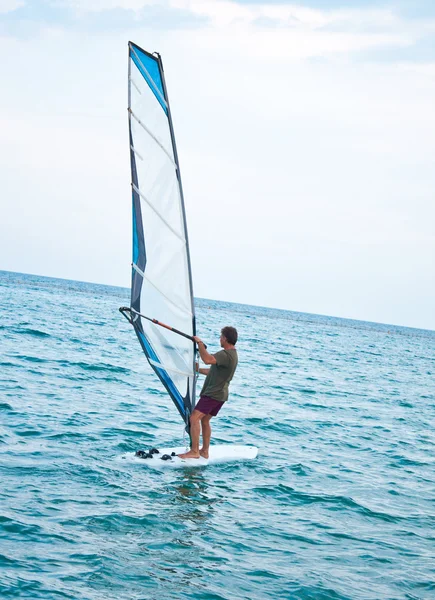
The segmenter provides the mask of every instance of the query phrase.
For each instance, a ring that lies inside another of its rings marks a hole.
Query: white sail
[[[133,251],[131,304],[129,316],[150,364],[162,382],[188,427],[190,414],[195,404],[195,346],[192,340],[152,323],[141,315],[166,323],[189,336],[196,335],[191,271],[184,204],[179,167],[168,100],[160,56],[148,53],[130,42],[129,47],[129,120],[133,210]]]

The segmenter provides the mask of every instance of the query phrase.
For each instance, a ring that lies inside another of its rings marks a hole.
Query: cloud
[[[4,14],[12,12],[26,5],[26,2],[23,0],[0,0],[0,14]]]
[[[84,2],[80,0],[32,0],[32,3],[20,3],[15,11],[7,13],[0,22],[0,35],[22,39],[37,35],[49,27],[54,28],[60,28],[66,31],[77,31],[95,34],[107,34],[114,31],[131,32],[148,24],[154,29],[169,30],[189,27],[193,29],[202,25],[204,20],[190,12],[181,10],[171,7],[169,3],[156,0],[126,0],[121,2],[117,0],[91,0]]]
[[[49,22],[52,26],[91,32],[128,31],[144,29],[181,30],[197,29],[202,33],[195,38],[201,49],[246,56],[248,60],[253,56],[259,60],[320,59],[334,55],[349,59],[351,54],[359,55],[361,59],[373,60],[378,52],[386,60],[411,60],[431,56],[431,38],[435,30],[435,21],[402,18],[392,4],[390,8],[337,8],[325,10],[292,4],[267,3],[243,4],[228,0],[49,0],[38,9],[21,3],[22,8],[9,18],[3,29],[8,35],[29,36],[32,25],[40,27]]]
[[[196,38],[202,47],[226,53],[229,47],[235,52],[260,58],[280,60],[323,57],[329,55],[341,55],[346,57],[351,53],[378,52],[389,52],[392,57],[397,48],[399,58],[406,49],[420,43],[425,36],[432,35],[435,30],[435,21],[425,20],[409,20],[402,18],[394,7],[386,8],[330,8],[326,10],[293,4],[266,3],[244,4],[227,0],[52,0],[51,6],[72,10],[76,17],[76,27],[100,28],[124,30],[143,27],[148,23],[156,28],[175,28],[187,30],[191,27],[197,28],[201,25],[202,34],[201,39]],[[426,54],[431,50],[429,41],[426,45]],[[99,15],[97,20],[91,15]],[[255,36],[256,44],[251,43]]]
[[[52,6],[59,6],[71,8],[83,12],[101,12],[119,9],[138,11],[148,6],[155,6],[163,3],[159,0],[48,0]]]
[[[107,25],[118,14],[115,2],[66,2],[59,22],[35,26],[31,39],[0,38],[0,52],[15,59],[0,64],[1,81],[8,81],[0,96],[3,142],[0,160],[0,183],[4,205],[0,239],[1,267],[128,286],[131,260],[131,218],[126,107],[126,46],[128,38],[163,55],[185,191],[196,295],[317,312],[435,327],[430,303],[435,301],[433,224],[435,217],[433,204],[435,145],[435,62],[376,61],[376,52],[411,48],[430,31],[431,21],[408,21],[389,10],[320,10],[270,4],[241,6],[234,2],[169,1],[156,27],[155,4],[132,2],[120,29]],[[428,308],[412,315],[416,296],[427,298]],[[80,17],[63,20],[68,10],[83,11]],[[187,18],[175,27],[181,13]],[[370,61],[360,54],[371,51]]]

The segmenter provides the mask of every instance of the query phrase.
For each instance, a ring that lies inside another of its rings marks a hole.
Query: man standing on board
[[[235,347],[238,337],[237,330],[233,327],[228,326],[221,329],[220,344],[222,350],[214,354],[209,354],[200,338],[194,337],[197,344],[200,356],[204,363],[212,366],[208,368],[197,368],[198,372],[206,376],[200,395],[200,399],[190,417],[190,426],[191,448],[189,452],[177,455],[181,458],[208,458],[211,435],[210,419],[217,415],[224,403],[228,398],[229,384],[232,379],[238,363],[237,351]],[[199,443],[201,428],[202,428],[203,447],[199,449]]]

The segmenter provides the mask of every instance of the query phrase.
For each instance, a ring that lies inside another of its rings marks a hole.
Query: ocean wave
[[[212,423],[212,443],[255,444],[260,451],[256,461],[224,464],[202,468],[158,471],[127,463],[121,456],[140,448],[180,446],[189,441],[176,408],[150,368],[129,325],[118,321],[117,307],[125,304],[125,291],[19,276],[19,286],[9,274],[1,288],[21,311],[2,326],[1,436],[0,537],[0,596],[52,599],[157,598],[161,600],[265,598],[348,599],[430,598],[433,593],[433,491],[435,484],[432,454],[434,442],[433,362],[435,357],[435,335],[387,332],[382,327],[318,317],[215,302],[197,303],[198,325],[213,352],[219,349],[217,336],[222,322],[235,323],[240,330],[239,367],[231,386],[229,402]]]

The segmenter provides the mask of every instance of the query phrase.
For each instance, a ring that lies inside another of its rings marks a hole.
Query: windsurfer
[[[193,337],[198,346],[200,357],[206,365],[212,365],[208,368],[197,368],[198,372],[206,376],[200,395],[200,399],[190,417],[190,427],[191,447],[189,452],[177,455],[181,458],[208,458],[211,435],[210,419],[217,415],[224,403],[228,398],[229,384],[232,379],[238,363],[237,351],[235,347],[238,337],[237,330],[233,327],[228,326],[221,329],[220,342],[221,350],[214,354],[208,353],[204,344],[199,337]],[[201,450],[199,446],[201,428],[203,444]]]

